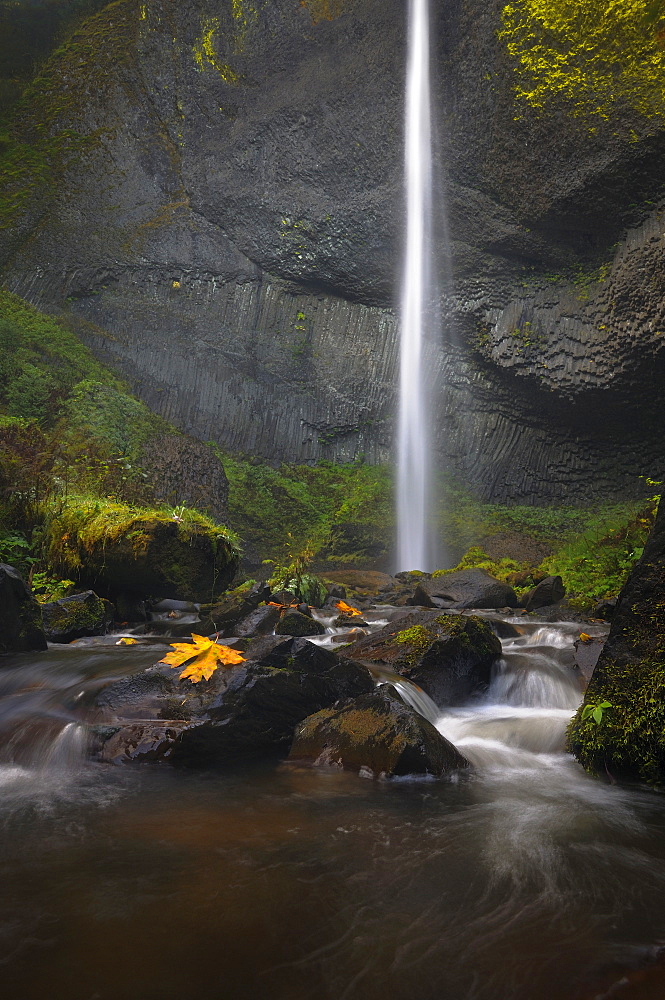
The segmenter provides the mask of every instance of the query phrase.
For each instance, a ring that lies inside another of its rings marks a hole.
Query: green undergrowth
[[[437,578],[459,570],[471,568],[478,568],[484,570],[497,579],[510,582],[510,578],[515,574],[528,570],[528,564],[508,558],[492,559],[478,546],[473,546],[465,554],[456,566],[451,569],[434,571],[432,576]]]
[[[277,468],[249,459],[220,453],[229,482],[229,508],[230,522],[246,543],[264,558],[286,564],[305,548],[312,548],[316,565],[324,566],[331,563],[366,564],[373,558],[367,554],[367,540],[379,550],[386,551],[394,530],[391,471],[385,466],[370,466],[360,462],[339,465],[323,462],[315,466],[283,465]]]
[[[652,497],[639,504],[609,507],[590,517],[586,529],[578,535],[569,539],[541,564],[540,569],[550,575],[561,575],[573,604],[583,609],[602,599],[617,596],[636,561],[640,558],[655,516],[656,502]]]

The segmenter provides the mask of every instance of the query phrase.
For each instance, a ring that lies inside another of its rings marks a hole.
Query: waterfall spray
[[[400,377],[399,392],[397,497],[398,538],[397,543],[398,569],[430,570],[431,550],[428,537],[430,478],[430,451],[429,404],[423,354],[423,347],[430,319],[431,291],[432,150],[430,116],[429,23],[428,0],[409,0],[405,146],[406,240],[401,297]]]

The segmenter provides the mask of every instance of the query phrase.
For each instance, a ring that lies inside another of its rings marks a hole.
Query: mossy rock
[[[592,675],[583,703],[570,725],[568,735],[568,748],[590,772],[663,785],[665,781],[665,506],[661,504],[658,516],[641,558],[633,570],[620,595],[607,641]],[[610,705],[602,710],[599,723],[590,713],[583,719],[584,706],[599,706],[606,702]]]
[[[56,643],[68,643],[80,638],[107,634],[114,620],[114,608],[110,602],[97,596],[92,590],[82,593],[73,595],[42,605],[42,613],[45,631],[48,641]]]
[[[384,687],[340,706],[325,709],[306,719],[297,727],[290,755],[291,760],[310,762],[316,766],[335,767],[361,772],[366,776],[433,775],[439,777],[448,772],[469,766],[468,762],[429,722],[408,706],[394,693]]]
[[[319,622],[301,613],[294,609],[286,612],[275,626],[275,633],[278,635],[295,636],[311,636],[325,634],[325,627]]]
[[[51,561],[109,597],[121,592],[156,595],[200,602],[212,600],[224,591],[235,575],[239,560],[239,552],[233,536],[229,531],[194,511],[181,511],[181,516],[175,517],[168,511],[144,509],[92,498],[74,497],[50,512],[47,521],[47,539]]]
[[[346,648],[345,655],[370,665],[383,666],[410,679],[422,687],[439,706],[461,704],[474,694],[485,689],[490,681],[492,665],[501,654],[501,644],[488,623],[476,616],[446,614],[434,611],[418,611],[403,617],[379,631],[361,639]]]

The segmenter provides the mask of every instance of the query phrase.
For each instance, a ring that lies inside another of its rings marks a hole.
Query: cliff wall
[[[2,280],[39,307],[68,312],[87,344],[118,368],[150,406],[189,433],[272,460],[384,460],[391,455],[396,372],[395,290],[398,286],[402,219],[402,113],[405,48],[404,5],[374,0],[197,0],[190,2],[116,0],[86,22],[51,58],[18,105],[4,143],[5,187],[0,203]],[[445,323],[430,348],[440,463],[459,472],[486,499],[585,502],[596,493],[630,495],[639,491],[638,475],[656,470],[663,460],[661,392],[665,338],[662,197],[663,118],[658,108],[612,96],[611,108],[590,118],[557,93],[537,107],[516,96],[520,48],[501,37],[503,2],[433,0],[439,162],[437,256]]]

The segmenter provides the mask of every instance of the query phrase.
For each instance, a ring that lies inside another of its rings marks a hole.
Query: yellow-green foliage
[[[626,106],[648,117],[665,114],[665,2],[655,0],[515,0],[502,9],[503,30],[498,35],[506,43],[519,77],[517,98],[536,109],[544,109],[557,102],[575,115],[609,117],[617,105]]]
[[[224,82],[230,85],[237,85],[239,81],[238,75],[229,64],[221,61],[218,55],[215,40],[220,31],[220,18],[208,18],[203,21],[201,37],[195,43],[193,48],[194,60],[200,71],[204,71],[208,66],[217,71]]]
[[[474,568],[482,569],[497,579],[506,581],[510,574],[526,570],[528,566],[508,558],[493,560],[480,547],[471,547],[456,566],[449,570],[438,570],[433,573],[432,577],[440,577],[459,570]]]
[[[209,518],[195,510],[179,507],[177,517],[171,509],[138,507],[95,496],[69,496],[54,501],[44,513],[44,538],[49,565],[70,571],[78,571],[93,554],[98,557],[105,547],[122,540],[129,541],[135,559],[145,555],[151,540],[151,529],[158,524],[177,524],[179,540],[190,543],[194,536],[204,534],[213,542],[213,547],[229,557],[238,550],[237,537],[228,529],[218,525]]]

